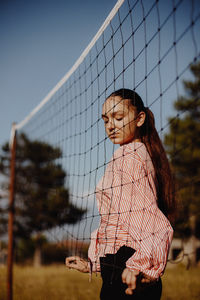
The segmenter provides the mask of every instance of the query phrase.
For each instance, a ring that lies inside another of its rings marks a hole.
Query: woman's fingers
[[[70,268],[78,270],[82,272],[88,272],[89,270],[87,261],[84,260],[77,256],[70,256],[72,257],[67,257],[65,261],[66,266],[69,268]]]
[[[137,276],[139,275],[139,271],[134,271],[130,270],[127,268],[125,268],[122,274],[122,282],[128,285],[128,287],[125,292],[125,293],[130,295],[132,294],[134,289],[136,288],[136,284]]]
[[[151,277],[146,275],[143,275],[145,276],[141,279],[141,283],[146,284],[154,283],[157,279]]]
[[[80,259],[81,258],[74,256],[70,256],[72,257],[67,257],[65,261],[65,263],[68,268],[77,269],[78,269],[78,262]]]
[[[70,257],[66,257],[66,263],[70,263],[75,260],[76,260],[77,257],[76,256],[72,256]]]
[[[66,257],[65,263],[67,267],[71,267],[74,263],[76,263],[77,260],[81,258],[77,257],[78,256],[72,256],[70,257]]]
[[[136,283],[137,277],[139,274],[139,272],[135,271],[137,272],[133,271],[131,271],[129,272],[130,276],[129,274],[130,277],[126,278],[128,279],[128,283],[127,284],[130,289],[133,290],[136,288]]]
[[[142,278],[141,281],[141,283],[146,283],[147,284],[152,282],[150,279],[146,278]]]
[[[125,283],[126,283],[126,278],[128,270],[129,269],[125,268],[122,273],[122,282]]]
[[[126,294],[128,295],[132,295],[133,294],[133,290],[131,288],[127,288],[125,291]]]
[[[136,282],[136,280],[135,276],[132,276],[132,272],[130,271],[128,271],[126,275],[125,283],[129,286],[132,286],[130,285],[134,284],[134,278]]]

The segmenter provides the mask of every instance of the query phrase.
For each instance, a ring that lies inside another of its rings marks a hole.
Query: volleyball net
[[[111,143],[105,133],[104,124],[101,117],[102,111],[102,105],[107,97],[114,91],[121,88],[127,88],[135,91],[141,96],[145,105],[151,109],[155,117],[157,129],[162,141],[168,132],[171,124],[182,117],[181,113],[177,114],[173,105],[174,101],[184,95],[183,80],[191,79],[190,65],[197,63],[200,57],[200,8],[199,1],[181,0],[164,1],[146,0],[119,0],[91,42],[71,69],[29,115],[20,123],[15,125],[19,150],[25,142],[35,142],[32,155],[42,155],[40,151],[49,159],[49,163],[44,172],[41,165],[46,163],[39,156],[38,172],[42,172],[43,179],[38,179],[40,175],[32,182],[25,182],[34,200],[28,210],[38,214],[35,218],[36,222],[47,225],[39,226],[34,231],[46,234],[50,240],[59,244],[65,244],[68,254],[82,255],[83,248],[90,242],[91,232],[98,227],[100,218],[96,203],[95,187],[104,173],[108,163],[117,147]],[[46,202],[36,201],[34,197],[34,187],[40,182],[45,187],[46,193],[39,187],[41,199],[47,197]],[[17,197],[15,206],[22,209],[25,204]],[[57,209],[54,214],[49,207],[56,199]],[[45,182],[45,173],[47,179],[53,174],[49,182]],[[34,215],[31,220],[33,224]]]

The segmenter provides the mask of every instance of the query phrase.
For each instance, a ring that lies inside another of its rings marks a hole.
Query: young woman
[[[153,114],[148,108],[144,106],[143,101],[137,93],[128,89],[120,89],[109,96],[103,105],[102,114],[107,135],[112,142],[119,145],[107,167],[104,175],[98,184],[96,190],[96,198],[101,218],[99,228],[91,234],[91,242],[88,253],[89,263],[78,257],[66,257],[66,264],[69,268],[73,268],[83,272],[88,272],[92,271],[101,272],[103,283],[100,296],[101,300],[110,299],[160,299],[162,290],[161,277],[164,271],[173,234],[173,230],[168,219],[173,211],[174,207],[174,197],[173,182],[167,157],[155,127]]]

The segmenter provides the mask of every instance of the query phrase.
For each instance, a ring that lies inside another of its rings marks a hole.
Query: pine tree
[[[62,168],[58,161],[62,154],[60,149],[51,145],[37,140],[33,141],[29,140],[26,135],[22,134],[17,137],[16,158],[15,207],[15,216],[14,231],[15,241],[24,239],[29,240],[34,233],[38,242],[38,248],[40,248],[43,237],[43,231],[52,229],[57,226],[63,226],[66,224],[73,224],[80,220],[83,215],[86,211],[75,206],[70,200],[68,188],[65,185],[66,172]],[[8,142],[2,148],[0,159],[0,171],[8,180],[10,169],[10,152]],[[7,209],[8,205],[5,205],[5,198],[0,205],[1,218],[0,219],[0,232],[4,234],[8,213]],[[9,179],[3,186],[4,190],[8,190],[8,185]]]
[[[177,216],[175,229],[175,233],[177,233],[183,237],[188,237],[192,235],[200,236],[200,158],[200,62],[192,65],[190,69],[194,77],[194,81],[185,81],[183,82],[186,93],[186,97],[182,96],[175,101],[174,106],[177,112],[177,118],[170,118],[170,125],[169,132],[165,137],[165,145],[170,158],[171,163],[176,180],[177,190]]]

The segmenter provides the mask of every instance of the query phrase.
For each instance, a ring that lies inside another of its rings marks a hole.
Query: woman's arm
[[[110,192],[110,196],[116,212],[118,212],[118,227],[129,235],[129,245],[137,251],[130,257],[126,263],[126,267],[130,270],[134,271],[138,271],[148,277],[154,279],[158,279],[163,273],[166,265],[169,249],[173,234],[173,230],[170,223],[157,206],[156,191],[153,170],[147,170],[144,163],[126,157],[126,155],[114,163],[112,171],[112,187]]]

